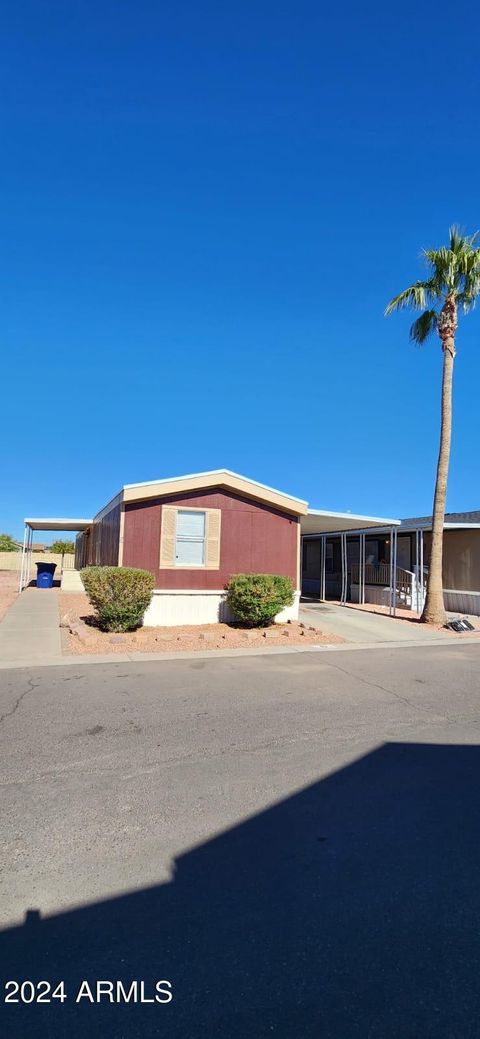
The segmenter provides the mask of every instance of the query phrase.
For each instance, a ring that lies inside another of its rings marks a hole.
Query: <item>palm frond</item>
[[[450,250],[455,253],[460,254],[473,249],[479,237],[480,233],[478,230],[471,235],[463,235],[458,225],[453,225],[449,228]]]
[[[473,248],[466,251],[460,256],[458,265],[460,274],[466,278],[480,268],[480,249],[475,249]]]
[[[389,302],[385,310],[385,317],[397,310],[413,307],[415,309],[424,309],[426,301],[426,289],[427,283],[419,281],[404,290]]]
[[[437,301],[443,299],[447,289],[448,273],[448,269],[442,270],[442,268],[434,266],[431,277],[426,285],[428,298],[431,300]]]
[[[436,330],[438,317],[436,310],[427,309],[420,315],[412,325],[410,329],[410,339],[420,345],[424,343],[431,334]]]
[[[448,293],[454,291],[457,285],[458,278],[461,265],[464,260],[465,253],[461,250],[457,251],[452,250],[446,247],[442,247],[437,250],[424,250],[423,254],[432,269],[432,276],[431,280],[436,283],[441,293]]]
[[[422,254],[434,270],[439,272],[443,271],[447,271],[451,260],[451,250],[444,246],[436,250],[432,249],[426,249],[422,250]]]
[[[480,266],[473,271],[464,278],[463,291],[459,293],[457,300],[458,304],[463,310],[466,313],[475,307],[476,301],[480,294]]]
[[[410,336],[417,342],[423,342],[434,331],[437,324],[437,315],[434,307],[440,303],[439,310],[449,297],[457,303],[465,312],[473,308],[477,299],[480,295],[480,247],[476,245],[480,238],[480,231],[466,237],[456,224],[449,228],[449,246],[443,246],[438,249],[423,249],[422,255],[429,269],[429,280],[417,281],[391,300],[385,310],[385,317],[397,310],[408,308],[424,311],[412,326]]]
[[[463,250],[468,239],[463,236],[458,225],[453,225],[449,228],[450,252],[457,253]]]

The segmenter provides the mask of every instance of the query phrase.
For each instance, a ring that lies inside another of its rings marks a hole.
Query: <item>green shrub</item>
[[[232,577],[227,586],[227,602],[230,608],[237,618],[249,627],[258,627],[272,623],[275,617],[283,608],[292,604],[294,600],[294,587],[292,579],[285,576],[266,574],[240,574]]]
[[[149,572],[141,569],[110,566],[92,566],[81,570],[81,578],[87,595],[98,616],[99,626],[106,631],[120,632],[133,630],[141,626],[144,613],[151,601],[154,584],[154,576]]]

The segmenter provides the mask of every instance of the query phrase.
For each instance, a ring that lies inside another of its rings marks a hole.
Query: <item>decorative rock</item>
[[[77,637],[82,642],[86,642],[94,637],[95,632],[81,621],[79,621],[75,624],[70,626],[69,630],[71,634]]]
[[[115,634],[110,637],[109,640],[110,643],[115,644],[124,643],[126,640],[124,636],[123,635]]]
[[[70,628],[74,622],[72,616],[68,614],[66,614],[61,617],[59,624],[59,628]]]

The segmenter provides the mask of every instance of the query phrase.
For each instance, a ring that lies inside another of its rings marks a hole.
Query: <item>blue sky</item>
[[[386,300],[420,274],[419,248],[442,243],[452,221],[473,232],[480,225],[478,103],[480,76],[476,53],[480,16],[473,4],[361,4],[326,5],[310,2],[193,3],[8,1],[3,8],[3,67],[0,75],[2,226],[0,289],[3,389],[1,415],[3,497],[0,528],[20,535],[23,515],[92,515],[122,484],[224,466],[305,498],[317,507],[393,516],[430,512],[437,448],[441,352],[435,341],[420,350],[408,343],[409,316],[382,317]],[[459,328],[455,381],[455,420],[448,505],[451,509],[480,508],[477,461],[480,307]]]

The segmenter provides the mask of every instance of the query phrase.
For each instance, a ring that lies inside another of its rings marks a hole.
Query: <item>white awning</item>
[[[357,514],[333,512],[323,510],[309,509],[307,515],[301,517],[301,535],[312,535],[330,533],[341,533],[351,531],[362,531],[369,528],[389,528],[400,525],[400,520],[367,516]]]
[[[92,525],[94,519],[64,518],[25,518],[24,524],[32,530],[53,531],[81,531]]]

